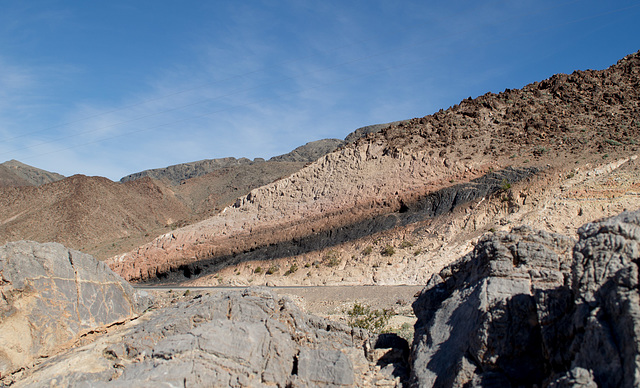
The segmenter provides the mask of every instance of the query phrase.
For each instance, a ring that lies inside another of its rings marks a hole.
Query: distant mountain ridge
[[[0,186],[36,186],[61,180],[65,178],[63,175],[47,171],[31,166],[27,165],[16,160],[11,160],[0,164]]]
[[[173,185],[177,185],[185,180],[201,176],[220,169],[252,164],[258,162],[263,162],[263,159],[256,159],[252,161],[246,158],[241,158],[237,159],[233,157],[225,157],[227,158],[210,159],[173,165],[166,167],[146,170],[123,177],[120,181],[122,183],[147,177],[159,180],[167,179]]]
[[[224,157],[226,158],[209,159],[172,165],[167,167],[146,170],[128,175],[120,179],[121,183],[142,178],[147,176],[157,180],[166,180],[172,185],[176,186],[189,179],[199,177],[219,170],[243,166],[248,166],[265,162],[264,158],[256,158],[252,160],[246,158]],[[313,162],[343,146],[371,133],[375,133],[404,121],[396,121],[391,123],[370,125],[359,128],[347,135],[344,140],[336,139],[323,139],[310,142],[296,148],[290,152],[270,158],[267,162],[283,162],[306,163]]]

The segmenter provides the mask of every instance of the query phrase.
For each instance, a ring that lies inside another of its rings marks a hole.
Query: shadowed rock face
[[[123,321],[133,317],[146,307],[145,300],[139,298],[131,286],[116,275],[104,264],[90,256],[55,243],[41,244],[33,242],[21,241],[0,246],[0,376],[24,367],[40,357],[50,355],[74,340],[81,334],[99,327]]]
[[[576,386],[631,387],[640,385],[640,297],[638,291],[638,269],[640,234],[640,211],[585,225],[579,231],[579,240],[571,253],[572,241],[560,235],[533,231],[527,228],[515,228],[509,233],[500,233],[483,238],[472,252],[433,277],[413,306],[418,318],[413,346],[412,384],[416,386],[454,387],[467,385],[496,386]]]

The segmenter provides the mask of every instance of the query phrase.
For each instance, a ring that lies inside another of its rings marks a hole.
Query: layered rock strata
[[[148,301],[136,293],[129,284],[116,275],[103,263],[90,256],[55,243],[40,244],[35,242],[19,241],[0,247],[0,377],[29,365],[41,357],[46,357],[73,343],[81,334],[133,318],[145,309]]]
[[[546,168],[548,164],[562,173],[587,156],[592,161],[628,156],[638,150],[637,138],[640,130],[638,110],[640,75],[640,54],[626,56],[611,68],[601,71],[590,70],[558,75],[526,86],[520,90],[507,90],[498,94],[488,93],[475,99],[467,99],[445,111],[397,123],[376,133],[369,134],[322,158],[289,177],[254,190],[217,216],[159,237],[154,241],[126,254],[110,259],[108,264],[126,279],[135,280],[152,279],[176,270],[187,269],[196,262],[224,260],[237,254],[274,246],[296,245],[303,238],[313,239],[316,234],[332,234],[335,230],[405,210],[406,206],[443,189],[478,178],[491,170],[509,166]],[[331,238],[325,242],[325,248],[336,242]]]
[[[413,305],[418,318],[412,352],[412,385],[423,387],[505,386],[594,387],[631,387],[640,385],[640,295],[638,291],[638,267],[640,259],[640,210],[586,225],[579,229],[579,240],[575,246],[570,238],[522,227],[489,236],[480,241],[472,252],[434,276]]]
[[[155,278],[204,260],[212,260],[304,238],[368,220],[384,214],[403,211],[405,206],[415,203],[451,180],[470,180],[484,175],[488,168],[474,163],[451,162],[437,156],[429,156],[428,152],[390,155],[384,152],[385,144],[381,142],[357,149],[345,149],[328,155],[304,169],[286,178],[253,190],[247,195],[238,199],[234,205],[225,209],[222,213],[204,221],[166,234],[132,252],[108,260],[110,267],[126,279],[134,281]]]

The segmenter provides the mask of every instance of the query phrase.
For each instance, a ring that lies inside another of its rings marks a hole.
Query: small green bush
[[[330,250],[325,256],[323,262],[326,266],[331,267],[335,267],[339,265],[340,264],[340,260],[336,251]]]
[[[297,264],[293,263],[290,267],[284,274],[284,276],[286,276],[290,275],[294,273],[298,270],[298,268]]]
[[[267,275],[271,275],[275,273],[279,270],[279,266],[275,265],[274,265],[270,267],[269,268],[266,272]]]
[[[510,189],[511,187],[511,183],[505,178],[503,178],[502,182],[500,187],[501,191],[506,191]]]
[[[263,270],[261,270],[263,269],[259,266],[255,268],[254,273],[256,274],[258,274],[262,273]]]
[[[410,344],[413,340],[414,334],[414,327],[410,324],[406,322],[402,324],[400,328],[394,328],[385,332],[395,333],[396,334],[400,337],[406,339]]]
[[[372,310],[369,306],[357,303],[349,310],[345,311],[347,315],[349,325],[352,327],[360,328],[368,330],[372,332],[379,333],[384,329],[392,315],[391,310]]]
[[[395,255],[395,249],[390,245],[386,245],[381,251],[381,255],[386,256],[392,256],[394,253]]]
[[[405,249],[413,246],[413,243],[409,242],[411,241],[403,240],[400,246],[401,249]]]
[[[373,247],[371,246],[367,246],[362,252],[362,254],[366,256],[367,255],[371,254],[373,250]]]

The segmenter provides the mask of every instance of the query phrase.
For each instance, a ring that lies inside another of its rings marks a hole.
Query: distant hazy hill
[[[254,163],[250,159],[244,158],[237,159],[232,157],[226,157],[228,158],[210,159],[185,163],[170,166],[162,168],[151,169],[136,173],[123,177],[120,181],[121,183],[142,178],[147,176],[158,180],[167,179],[172,185],[177,185],[187,179],[201,176],[220,169],[250,164]],[[264,161],[260,159],[256,161]]]
[[[30,166],[15,160],[11,160],[0,164],[0,186],[36,186],[61,180],[65,178],[64,176],[56,173],[50,172]]]

